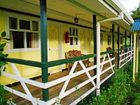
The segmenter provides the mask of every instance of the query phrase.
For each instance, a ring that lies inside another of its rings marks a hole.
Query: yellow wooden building
[[[47,72],[51,75],[61,72],[67,68],[66,64],[73,59],[65,59],[69,61],[62,63],[65,58],[65,53],[72,50],[76,50],[81,51],[81,53],[89,58],[89,62],[92,64],[94,60],[92,56],[95,54],[97,57],[96,61],[97,65],[97,77],[99,76],[98,72],[100,68],[100,58],[104,60],[105,59],[104,55],[100,55],[100,52],[106,52],[108,48],[121,54],[120,49],[124,49],[129,46],[127,56],[128,54],[129,62],[132,58],[132,35],[130,31],[131,25],[133,22],[132,18],[118,0],[0,0],[0,32],[6,31],[7,35],[10,40],[5,49],[5,53],[8,53],[8,59],[5,61],[14,62],[6,64],[6,69],[7,75],[4,70],[1,77],[0,75],[0,84],[6,85],[21,81],[29,84],[34,81],[28,81],[29,78],[33,78],[35,77],[42,76],[41,68],[44,69],[40,65],[45,63],[38,63],[43,61],[41,59],[47,59]],[[38,104],[43,105],[49,105],[55,103],[54,99],[46,102],[42,100],[38,101],[28,94],[27,95],[29,99],[34,105]],[[34,83],[34,87],[35,86],[45,89],[51,87],[51,83],[42,81],[46,83]],[[46,58],[43,58],[43,50],[47,49]],[[43,37],[42,32],[47,32],[47,37]],[[100,83],[93,87],[98,90]],[[73,104],[77,104],[80,100],[73,101]],[[57,96],[61,99],[63,98],[62,94]],[[34,61],[34,64],[28,63],[28,61]],[[44,48],[42,47],[45,42],[46,47]],[[13,91],[6,87],[5,88],[6,90]],[[11,58],[18,61],[13,61],[9,58]],[[100,76],[97,80],[97,82],[100,81]],[[60,63],[61,65],[56,61],[61,60]],[[38,64],[39,66],[34,67],[35,64]],[[43,38],[47,41],[42,42]],[[58,81],[62,82],[60,77]],[[54,66],[49,66],[52,65],[54,60]],[[118,59],[122,57],[118,55]],[[122,63],[117,66],[123,67],[121,66]],[[62,93],[63,93],[65,89],[62,89]],[[63,96],[67,96],[68,92]],[[24,61],[23,65],[20,63]],[[17,69],[18,73],[14,71]],[[87,74],[90,79],[92,78]],[[45,29],[47,31],[41,31]],[[18,75],[15,77],[12,75]],[[68,81],[69,79],[68,75],[67,77]],[[91,92],[96,89],[92,89]],[[113,70],[114,65],[111,69]],[[19,94],[15,92],[16,95]],[[25,98],[25,96],[20,95]],[[44,10],[41,8],[45,8]],[[43,20],[47,19],[47,21]],[[82,60],[85,58],[81,58]],[[45,98],[42,99],[46,100]],[[80,58],[77,59],[80,60]],[[96,93],[99,94],[99,92]]]

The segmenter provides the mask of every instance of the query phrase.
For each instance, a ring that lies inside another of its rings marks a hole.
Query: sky
[[[140,0],[119,0],[125,8],[129,13],[133,10],[137,8],[135,7],[138,7],[140,2]]]

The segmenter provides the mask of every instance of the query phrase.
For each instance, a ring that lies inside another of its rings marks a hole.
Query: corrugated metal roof
[[[140,31],[140,19],[136,19],[133,24],[131,28],[132,33],[133,32]]]

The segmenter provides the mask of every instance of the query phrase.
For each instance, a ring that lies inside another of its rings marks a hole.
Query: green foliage
[[[7,63],[3,61],[2,58],[7,57],[9,55],[4,53],[4,48],[6,45],[7,42],[10,39],[6,38],[6,32],[3,32],[0,34],[0,68]],[[1,71],[0,71],[0,74],[1,74]],[[0,69],[1,70],[1,69]]]
[[[130,82],[128,81],[132,81],[130,79],[130,75],[125,71],[123,69],[121,70],[116,71],[116,73],[114,77],[112,79],[112,83],[108,89],[103,91],[100,96],[97,97],[93,99],[93,103],[92,101],[91,105],[121,105],[127,97],[129,92],[131,88],[130,87]]]
[[[0,105],[6,105],[7,100],[6,97],[6,93],[3,87],[3,86],[0,85]]]
[[[132,15],[131,16],[135,19],[140,18],[140,4],[135,10],[131,11]]]
[[[128,97],[131,91],[132,76],[131,75],[132,65],[128,65],[126,66],[122,69],[120,69],[116,70],[116,71],[115,75],[111,78],[111,83],[108,87],[101,90],[101,95],[96,97],[94,96],[93,96],[87,100],[85,100],[81,103],[78,104],[81,105],[124,105],[128,103],[129,105],[129,101],[126,101],[126,100]]]

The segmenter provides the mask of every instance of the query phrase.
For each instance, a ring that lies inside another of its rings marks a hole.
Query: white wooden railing
[[[20,73],[15,64],[13,63],[9,63],[11,66],[14,72],[14,74],[8,73],[10,72],[5,71],[4,72],[4,67],[0,68],[3,70],[2,73],[2,75],[12,79],[16,80],[20,82],[25,92],[21,92],[17,90],[10,88],[12,87],[4,86],[4,89],[12,93],[29,101],[34,105],[47,105],[58,104],[62,99],[76,91],[80,89],[84,86],[88,84],[88,83],[92,83],[92,88],[91,88],[86,92],[70,104],[70,105],[74,105],[81,101],[84,98],[92,92],[96,90],[96,83],[94,82],[97,77],[96,75],[92,75],[88,72],[95,70],[93,69],[97,68],[97,65],[93,65],[89,67],[86,67],[82,60],[81,62],[81,60],[74,62],[74,63],[68,75],[65,76],[52,81],[50,81],[46,83],[39,82],[34,80],[32,80],[28,78],[21,77]],[[58,96],[55,97],[51,99],[46,102],[37,98],[33,97],[30,91],[26,85],[27,84],[29,84],[37,87],[43,89],[48,89],[56,85],[61,84],[59,83],[64,83]],[[105,78],[101,79],[100,84],[100,85],[106,81],[108,79],[114,74],[114,69],[112,68],[116,65],[111,63],[116,59],[114,57],[112,58],[111,59],[109,53],[106,54],[104,54],[103,59],[104,60],[100,63],[100,67],[101,73],[100,75],[104,75],[107,71],[111,70],[111,74],[110,72]],[[79,76],[82,74],[86,74],[88,78],[88,79],[79,84],[75,87],[75,86],[67,90],[67,88],[71,79],[75,77]],[[81,67],[81,70],[78,70],[76,73],[75,71],[78,65],[82,66]],[[105,67],[103,66],[107,64],[109,66]]]
[[[120,56],[119,64],[119,68],[121,68],[131,60],[132,60],[133,56],[133,50],[130,48],[129,48],[122,50],[120,53],[119,58]]]

